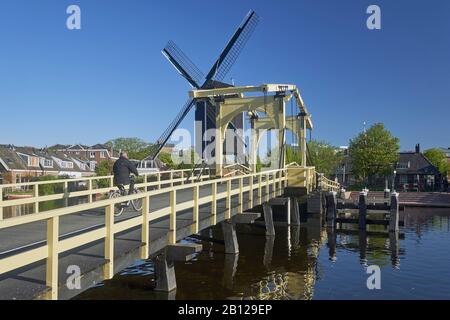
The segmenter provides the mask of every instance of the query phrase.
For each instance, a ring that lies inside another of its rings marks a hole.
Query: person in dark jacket
[[[129,160],[126,152],[121,152],[120,157],[114,164],[113,168],[114,178],[114,183],[122,190],[123,186],[130,185],[129,190],[129,195],[133,194],[134,188],[134,180],[130,176],[131,173],[135,175],[135,176],[139,176],[136,166]]]

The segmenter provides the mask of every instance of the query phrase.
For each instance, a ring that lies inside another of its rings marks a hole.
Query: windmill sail
[[[169,41],[165,48],[162,51],[163,54],[181,75],[190,83],[193,88],[199,89],[204,80],[204,76],[202,72],[195,65],[181,50],[173,41]]]
[[[175,68],[190,84],[194,88],[199,89],[217,81],[221,81],[229,71],[256,27],[259,20],[258,16],[254,11],[250,11],[226,46],[206,77],[204,77],[202,73],[188,57],[177,47],[173,41],[170,41],[162,51],[164,55]],[[152,146],[150,154],[147,158],[152,160],[157,156],[172,134],[189,112],[195,104],[195,100],[189,99],[176,117],[153,146]],[[209,119],[216,120],[210,109],[206,115]],[[232,123],[231,127],[236,130]],[[239,138],[243,141],[242,137]]]
[[[240,54],[243,48],[251,35],[255,29],[259,21],[259,17],[254,11],[250,11],[244,20],[238,28],[217,60],[206,77],[206,81],[211,80],[222,81],[231,68]]]
[[[181,110],[176,117],[169,126],[163,133],[153,146],[151,147],[149,155],[145,160],[152,160],[157,157],[161,150],[167,142],[173,133],[189,112],[195,104],[195,99],[194,101],[191,97],[184,105]]]

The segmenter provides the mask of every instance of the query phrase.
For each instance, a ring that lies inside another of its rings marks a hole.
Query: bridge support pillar
[[[291,206],[290,204],[291,221],[291,225],[296,226],[300,226],[300,213],[298,200],[295,198],[291,198],[290,201]]]
[[[266,235],[269,236],[275,236],[275,231],[273,217],[273,212],[272,207],[267,201],[263,206],[264,215],[264,219],[266,227]]]
[[[236,231],[236,225],[230,220],[226,220],[222,222],[222,227],[224,239],[225,247],[225,253],[228,254],[238,254],[239,252],[239,248]]]
[[[174,260],[168,260],[165,251],[164,253],[156,257],[155,262],[155,266],[156,286],[155,291],[170,292],[176,289],[177,285],[176,284],[176,280],[174,264]]]
[[[202,245],[198,244],[185,244],[177,243],[166,247],[161,254],[157,256],[154,262],[155,270],[156,282],[156,286],[155,291],[170,292],[176,289],[176,278],[174,265],[174,261],[188,261],[192,259],[194,255],[202,250]]]

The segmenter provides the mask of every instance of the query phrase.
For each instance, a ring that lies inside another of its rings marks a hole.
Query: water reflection
[[[187,263],[177,262],[175,266],[178,287],[176,292],[165,298],[188,299],[301,299],[367,299],[378,298],[387,299],[450,298],[450,284],[448,244],[450,240],[450,211],[426,211],[422,210],[404,211],[407,223],[400,233],[390,233],[383,227],[370,228],[364,232],[358,231],[358,226],[342,225],[335,229],[327,228],[321,216],[311,216],[298,227],[276,226],[276,237],[265,237],[264,229],[247,225],[244,232],[238,230],[239,255],[224,254],[224,246],[219,243],[202,242],[204,249],[195,260]],[[102,286],[88,291],[81,295],[80,299],[104,299],[110,297],[117,299],[162,299],[161,294],[153,291],[154,279],[151,261],[143,262],[127,270]],[[383,289],[378,292],[368,290],[366,286],[367,275],[365,270],[368,265],[378,265],[382,269]],[[210,229],[207,236],[220,237],[220,229]],[[430,283],[438,283],[433,290],[429,290]],[[136,281],[142,285],[134,287],[129,284]]]

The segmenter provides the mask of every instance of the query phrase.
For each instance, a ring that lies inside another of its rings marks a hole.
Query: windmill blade
[[[191,86],[197,89],[200,88],[200,84],[204,82],[204,75],[199,69],[187,56],[173,41],[169,41],[166,46],[162,51],[163,54],[167,59],[182,76],[189,82]]]
[[[180,124],[195,104],[195,99],[190,98],[181,109],[181,110],[176,117],[171,123],[152,147],[151,147],[149,155],[145,160],[153,160],[156,158],[175,130]]]
[[[235,33],[226,46],[206,77],[206,83],[210,80],[222,81],[231,68],[234,63],[251,35],[256,27],[259,21],[259,17],[254,11],[250,11],[245,18]]]

